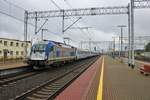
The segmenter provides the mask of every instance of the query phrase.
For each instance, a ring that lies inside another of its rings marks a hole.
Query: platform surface
[[[140,74],[140,72],[136,69],[132,69],[125,64],[121,63],[120,62],[109,57],[105,57],[104,77],[103,86],[103,100],[150,100],[150,76],[145,77],[144,75]]]
[[[103,59],[99,58],[92,66],[91,65],[89,69],[88,69],[78,78],[68,87],[60,94],[57,96],[55,100],[96,100],[97,96],[98,84],[99,80],[97,79],[99,79],[99,75],[101,66],[100,67],[101,63],[101,60]]]
[[[135,67],[139,67],[138,68],[144,65],[145,64],[150,65],[150,62],[149,62],[138,60],[135,59]],[[128,64],[128,58],[122,58],[124,63]],[[118,57],[118,59],[119,59],[119,58]]]
[[[102,57],[100,58],[102,59],[97,60],[92,66],[77,79],[68,87],[60,94],[57,96],[55,100],[150,100],[150,76],[145,76],[140,73],[138,69],[139,68],[132,69],[125,64],[126,63],[121,63],[117,60],[107,56]],[[103,62],[102,58],[104,58],[104,65]],[[102,67],[103,69],[103,74],[102,71]],[[102,79],[103,76],[103,81]]]
[[[11,63],[0,64],[0,70],[10,69],[22,67],[28,66],[26,63],[20,62],[13,63],[15,62]]]

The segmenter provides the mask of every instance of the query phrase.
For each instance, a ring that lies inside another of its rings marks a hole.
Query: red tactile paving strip
[[[57,100],[83,100],[86,98],[86,94],[87,95],[90,88],[90,86],[95,76],[99,69],[101,60],[100,58],[88,69],[77,79],[68,87],[60,94],[54,99]]]

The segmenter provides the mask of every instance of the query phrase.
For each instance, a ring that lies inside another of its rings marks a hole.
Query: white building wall
[[[3,59],[4,57],[4,51],[8,50],[6,51],[8,51],[7,54],[7,58],[9,59],[14,58],[12,59],[19,58],[24,58],[25,56],[25,43],[26,42],[22,41],[11,39],[0,38],[0,59]],[[29,45],[27,47],[28,49],[31,48],[31,44],[29,41],[27,45]],[[14,45],[11,44],[12,42],[13,44]],[[18,47],[17,45],[18,42]],[[6,43],[7,41],[7,45]]]

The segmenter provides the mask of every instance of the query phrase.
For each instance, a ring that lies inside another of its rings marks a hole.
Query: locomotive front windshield
[[[32,51],[35,52],[44,52],[46,48],[46,44],[35,44],[34,46],[33,44]]]

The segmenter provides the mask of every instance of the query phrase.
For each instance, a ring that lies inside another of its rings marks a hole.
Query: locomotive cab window
[[[46,44],[36,44],[32,47],[32,51],[37,52],[44,52],[46,48]]]

